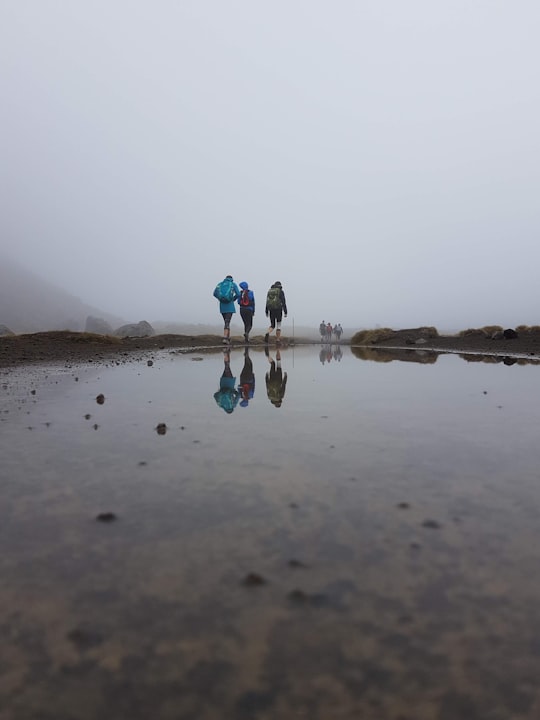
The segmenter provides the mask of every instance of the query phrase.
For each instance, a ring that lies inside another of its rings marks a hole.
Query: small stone
[[[101,393],[96,396],[96,402],[99,404],[104,404],[105,400],[105,396]]]
[[[91,414],[87,413],[87,415],[86,413],[84,417],[87,421],[88,420],[91,418]]]
[[[430,519],[426,519],[422,524],[422,526],[431,529],[438,529],[442,526],[437,521]]]
[[[291,559],[288,563],[289,567],[296,569],[308,568],[306,567],[308,566],[301,561],[295,559]]]
[[[153,362],[152,360],[148,360],[147,362],[147,366],[151,367],[152,365],[153,367]]]
[[[159,423],[156,427],[155,429],[159,435],[165,435],[167,431],[167,425],[164,423]]]
[[[401,502],[396,506],[400,509],[409,509],[410,507],[409,503],[405,502]]]
[[[249,587],[256,587],[261,586],[267,584],[267,581],[260,575],[256,573],[251,572],[246,575],[242,581],[242,585]]]
[[[102,512],[104,513],[99,513],[96,517],[96,521],[108,523],[115,521],[117,518],[116,514],[112,512]]]

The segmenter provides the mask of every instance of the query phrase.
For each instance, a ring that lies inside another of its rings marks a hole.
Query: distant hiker
[[[321,342],[325,342],[324,341],[326,337],[326,324],[324,320],[320,323],[319,329],[321,337]]]
[[[270,370],[266,374],[265,379],[268,399],[277,408],[281,407],[285,392],[287,381],[287,373],[282,373],[280,350],[276,350],[276,362],[270,357],[268,347],[265,347],[265,354],[270,364]]]
[[[219,300],[220,304],[220,313],[222,314],[224,322],[224,330],[223,343],[227,345],[230,341],[230,322],[233,314],[236,312],[234,302],[240,295],[240,291],[237,285],[234,283],[231,275],[227,275],[225,279],[218,284],[213,292],[213,296]]]
[[[240,295],[237,301],[240,308],[240,312],[244,325],[244,338],[246,343],[249,343],[249,334],[252,328],[255,311],[255,300],[253,291],[249,289],[248,283],[244,281],[239,284],[241,289]]]
[[[341,335],[343,331],[341,326],[340,324],[336,324],[333,329],[333,332],[338,342],[340,339]]]
[[[240,403],[240,407],[247,407],[250,399],[254,398],[255,384],[255,379],[252,362],[249,354],[249,350],[246,346],[244,353],[244,366],[240,375],[240,384],[237,388],[241,398]]]
[[[269,335],[276,327],[276,343],[279,344],[281,335],[281,326],[282,316],[287,317],[287,308],[286,301],[281,282],[276,281],[268,291],[267,295],[265,311],[266,316],[270,318],[270,326],[264,338],[266,344],[269,340]]]
[[[236,378],[232,374],[230,366],[230,356],[228,348],[223,350],[224,367],[222,375],[220,379],[220,388],[213,396],[218,406],[222,408],[227,414],[231,414],[238,403],[241,394],[236,390],[235,385]]]
[[[332,333],[333,329],[331,323],[327,323],[326,330],[326,336],[327,342],[331,342],[332,337]]]

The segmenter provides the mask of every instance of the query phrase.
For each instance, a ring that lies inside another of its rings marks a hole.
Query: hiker
[[[326,335],[326,324],[324,320],[320,323],[319,329],[321,337],[321,342],[324,342]]]
[[[333,332],[337,340],[338,341],[339,341],[342,333],[342,328],[340,324],[336,324],[333,329]]]
[[[287,373],[282,373],[281,362],[281,357],[279,347],[276,351],[276,362],[270,357],[268,347],[265,347],[265,354],[270,364],[270,370],[266,374],[265,378],[268,400],[277,408],[281,407],[285,392],[287,380]]]
[[[231,275],[227,275],[224,280],[217,285],[212,295],[220,301],[220,313],[222,314],[224,322],[224,333],[222,342],[225,344],[230,344],[230,322],[233,314],[236,312],[234,302],[240,295],[240,291],[237,285],[235,284]]]
[[[253,368],[253,364],[249,355],[249,350],[246,346],[244,353],[244,366],[240,375],[240,384],[237,388],[241,398],[240,403],[240,407],[247,407],[250,399],[254,398],[255,384],[255,378]]]
[[[331,344],[332,336],[332,330],[333,332],[332,324],[329,322],[326,327],[326,334],[327,342],[330,342]]]
[[[270,326],[264,337],[265,344],[269,342],[269,334],[276,328],[276,343],[280,345],[281,331],[281,326],[282,316],[287,317],[287,310],[286,301],[281,282],[276,281],[268,291],[267,295],[265,312],[266,316],[270,318]]]
[[[244,335],[245,343],[249,344],[249,334],[253,325],[253,319],[255,312],[255,300],[253,291],[249,289],[248,283],[244,281],[239,283],[241,290],[240,296],[237,301],[240,308],[240,312],[244,325]]]
[[[218,406],[222,408],[227,414],[231,414],[238,403],[241,394],[236,390],[235,385],[236,378],[232,374],[230,366],[230,357],[229,348],[223,350],[224,367],[222,375],[220,379],[220,388],[213,396]]]

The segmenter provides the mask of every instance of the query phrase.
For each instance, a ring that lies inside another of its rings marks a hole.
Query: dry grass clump
[[[540,334],[540,326],[536,325],[530,326],[524,325],[520,325],[516,327],[516,331],[519,333],[524,334]]]
[[[418,328],[418,333],[423,337],[428,338],[432,338],[439,337],[439,333],[436,327],[432,326],[425,326]]]
[[[471,328],[463,330],[458,333],[458,337],[478,336],[482,336],[487,338],[498,332],[503,332],[502,326],[496,325],[491,325],[480,328]]]
[[[350,345],[366,345],[375,344],[390,339],[395,335],[395,331],[389,328],[381,328],[379,329],[363,330],[356,333],[351,337]]]
[[[113,344],[119,344],[123,341],[119,337],[108,335],[103,335],[87,332],[75,332],[74,331],[51,331],[34,333],[30,336],[39,339],[63,342],[68,342],[84,344],[97,343],[106,345]]]

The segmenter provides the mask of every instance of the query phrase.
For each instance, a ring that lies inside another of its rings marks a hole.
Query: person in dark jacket
[[[240,312],[244,325],[244,338],[247,345],[249,342],[249,334],[253,325],[253,319],[255,312],[255,300],[253,291],[249,289],[248,283],[244,281],[239,284],[241,290],[240,295],[237,301],[240,308]]]
[[[286,301],[281,282],[276,281],[268,291],[267,295],[265,312],[266,316],[270,318],[270,326],[264,338],[265,343],[269,343],[269,335],[276,328],[276,343],[280,345],[281,331],[281,323],[283,316],[287,318],[287,308]]]
[[[265,354],[270,364],[270,370],[266,374],[265,378],[268,400],[277,408],[281,407],[285,393],[287,381],[287,373],[282,373],[280,349],[278,348],[276,352],[276,360],[270,357],[268,347],[265,347]]]

